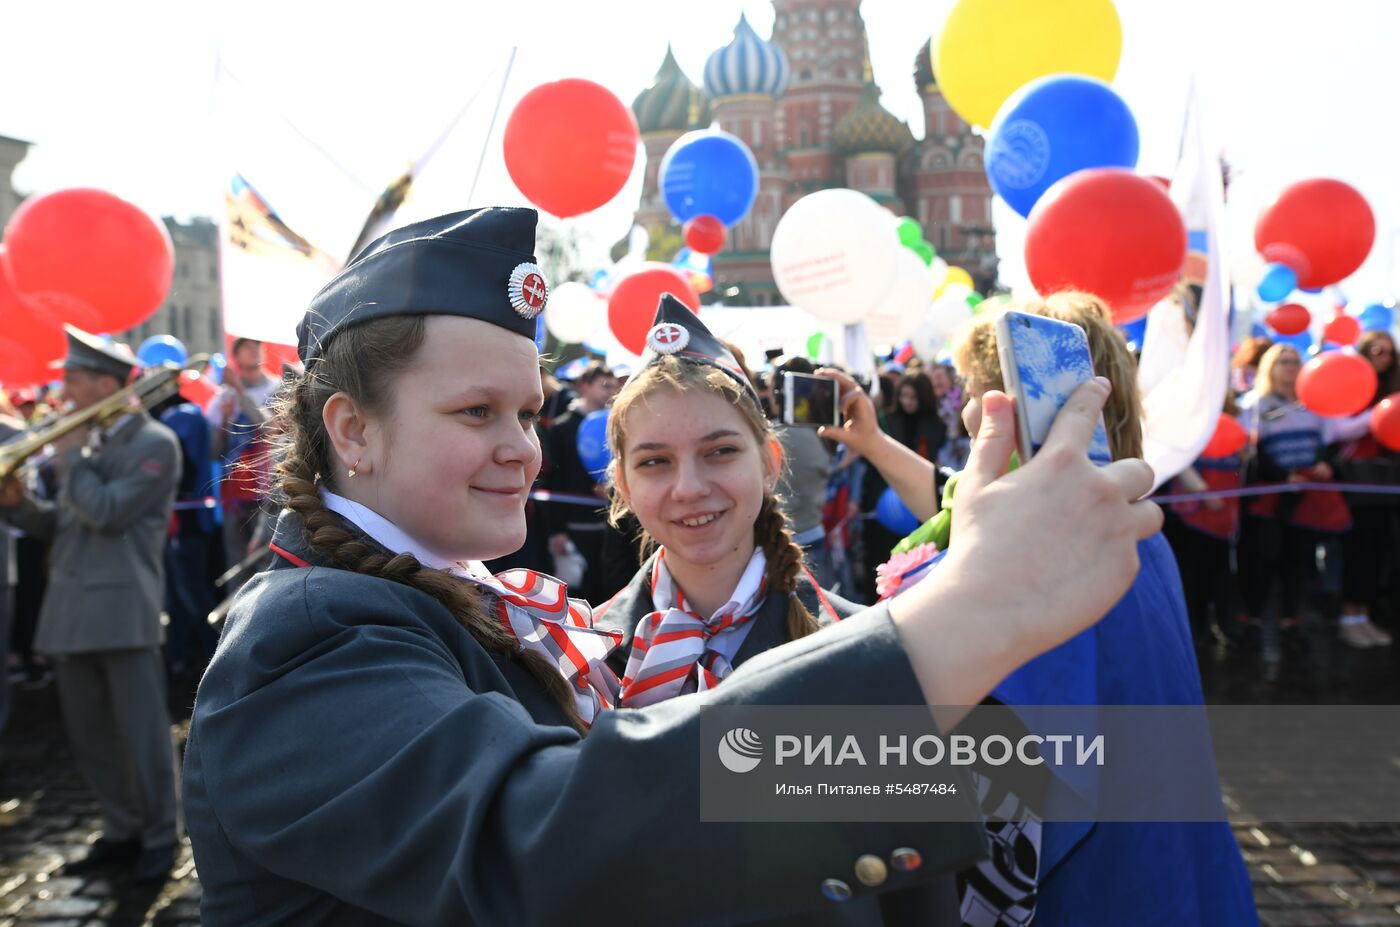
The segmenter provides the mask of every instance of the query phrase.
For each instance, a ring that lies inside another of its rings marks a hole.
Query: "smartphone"
[[[785,424],[813,427],[826,425],[835,426],[840,424],[837,384],[834,380],[816,375],[784,371],[782,379],[783,404],[782,419]]]
[[[1015,399],[1017,409],[1018,451],[1022,462],[1028,461],[1044,446],[1056,415],[1079,385],[1095,376],[1087,336],[1082,328],[1074,324],[1035,315],[1009,311],[1002,314],[996,322],[997,348],[1007,392]],[[1089,448],[1089,458],[1098,465],[1108,464],[1112,459],[1103,420],[1101,415]]]

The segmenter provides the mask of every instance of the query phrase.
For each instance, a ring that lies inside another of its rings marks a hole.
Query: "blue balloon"
[[[1390,331],[1393,327],[1395,322],[1393,309],[1383,304],[1377,303],[1369,305],[1362,310],[1358,317],[1364,331]]]
[[[604,481],[611,457],[606,440],[606,432],[609,410],[604,409],[588,414],[580,424],[576,437],[576,446],[581,463],[594,479],[600,482]]]
[[[1138,351],[1142,349],[1147,327],[1147,316],[1119,327],[1130,347],[1135,347]]]
[[[919,527],[921,523],[894,491],[892,487],[887,487],[882,493],[878,500],[875,513],[877,521],[892,533],[902,537],[911,533]]]
[[[208,367],[206,371],[206,375],[215,385],[222,385],[225,370],[227,366],[227,359],[223,353],[219,352],[210,356]]]
[[[536,316],[536,327],[534,339],[538,352],[544,352],[547,336],[547,330],[545,325],[543,312]]]
[[[1273,340],[1277,344],[1285,344],[1290,345],[1296,349],[1300,354],[1308,354],[1313,346],[1312,337],[1309,332],[1305,331],[1294,335],[1290,335],[1286,336],[1282,335],[1275,336]]]
[[[147,367],[168,363],[184,365],[188,358],[188,351],[182,342],[170,335],[156,335],[148,338],[141,344],[137,352],[138,359]]]
[[[682,223],[700,215],[713,215],[728,228],[735,225],[747,215],[755,200],[758,188],[758,167],[753,155],[739,138],[716,128],[688,133],[676,141],[665,154],[659,168],[658,181],[665,204],[674,217]]]
[[[1062,74],[1043,77],[1024,86],[1004,102],[992,126],[985,167],[993,190],[1020,215],[1026,216],[1048,188],[1061,179],[1083,169],[1107,167],[1135,168],[1139,157],[1139,132],[1130,108],[1107,83],[1086,76]]]
[[[1273,339],[1273,335],[1266,326],[1258,322],[1254,322],[1251,326],[1250,337],[1263,337]]]
[[[1270,302],[1280,302],[1287,298],[1297,286],[1298,280],[1296,272],[1286,264],[1280,263],[1272,263],[1266,266],[1265,272],[1258,285],[1257,290],[1258,295],[1262,300]]]

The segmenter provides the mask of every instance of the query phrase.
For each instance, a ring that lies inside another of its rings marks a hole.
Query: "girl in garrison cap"
[[[711,689],[747,658],[858,612],[860,608],[820,589],[802,563],[802,550],[793,540],[774,491],[783,464],[782,450],[741,362],[687,307],[665,295],[648,338],[649,360],[614,399],[609,416],[611,519],[615,525],[630,514],[641,524],[645,561],[624,590],[595,612],[595,626],[621,631],[624,640],[609,660],[621,679],[619,705],[639,708],[682,694]]]
[[[245,586],[230,611],[217,653],[201,684],[186,751],[186,817],[201,877],[205,925],[453,925],[868,923],[872,907],[974,860],[984,851],[978,823],[703,824],[698,815],[702,705],[972,705],[1014,667],[1083,628],[1125,590],[1136,569],[1134,542],[1161,523],[1155,506],[1135,502],[1151,485],[1147,468],[1129,461],[1096,471],[1084,453],[1106,388],[1087,385],[1062,415],[1050,447],[1026,467],[1002,478],[1012,444],[1010,404],[993,394],[957,508],[959,544],[946,568],[902,597],[751,659],[715,689],[642,709],[615,708],[621,684],[607,664],[620,636],[592,626],[590,611],[550,578],[527,572],[487,575],[478,562],[515,550],[525,538],[524,500],[540,463],[533,422],[542,402],[533,329],[547,286],[533,259],[534,211],[486,209],[446,216],[393,232],[372,244],[316,297],[298,331],[305,372],[291,387],[282,415],[286,448],[277,479],[284,505],[274,536],[275,565]],[[996,581],[1006,557],[1017,561],[1017,589]],[[932,716],[944,728],[962,713],[941,707]],[[739,854],[763,864],[725,866]]]

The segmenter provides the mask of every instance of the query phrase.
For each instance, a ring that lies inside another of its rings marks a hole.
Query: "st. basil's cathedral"
[[[992,193],[983,168],[983,140],[946,103],[935,82],[927,39],[915,58],[913,77],[924,108],[926,134],[922,140],[879,103],[880,91],[873,79],[859,0],[774,0],[775,18],[772,40],[761,39],[742,15],[730,43],[712,54],[705,66],[702,91],[684,75],[669,48],[653,82],[632,103],[647,154],[645,183],[636,221],[650,230],[673,223],[658,190],[658,170],[666,150],[685,132],[714,125],[744,140],[759,165],[759,190],[750,215],[729,231],[726,247],[713,258],[715,289],[732,305],[776,305],[783,302],[770,270],[769,245],[780,216],[796,199],[816,190],[841,186],[863,191],[898,215],[914,216],[943,260],[967,270],[983,293],[996,284],[997,264],[991,218]]]

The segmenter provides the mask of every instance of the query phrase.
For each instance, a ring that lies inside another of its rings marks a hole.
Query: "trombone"
[[[123,414],[140,409],[148,410],[174,395],[179,389],[181,375],[186,371],[202,372],[209,362],[209,354],[199,354],[189,359],[184,366],[167,363],[148,368],[136,380],[104,399],[82,410],[66,414],[22,432],[0,446],[0,482],[18,474],[34,456],[40,453],[45,447],[79,428],[90,425],[104,427]]]

